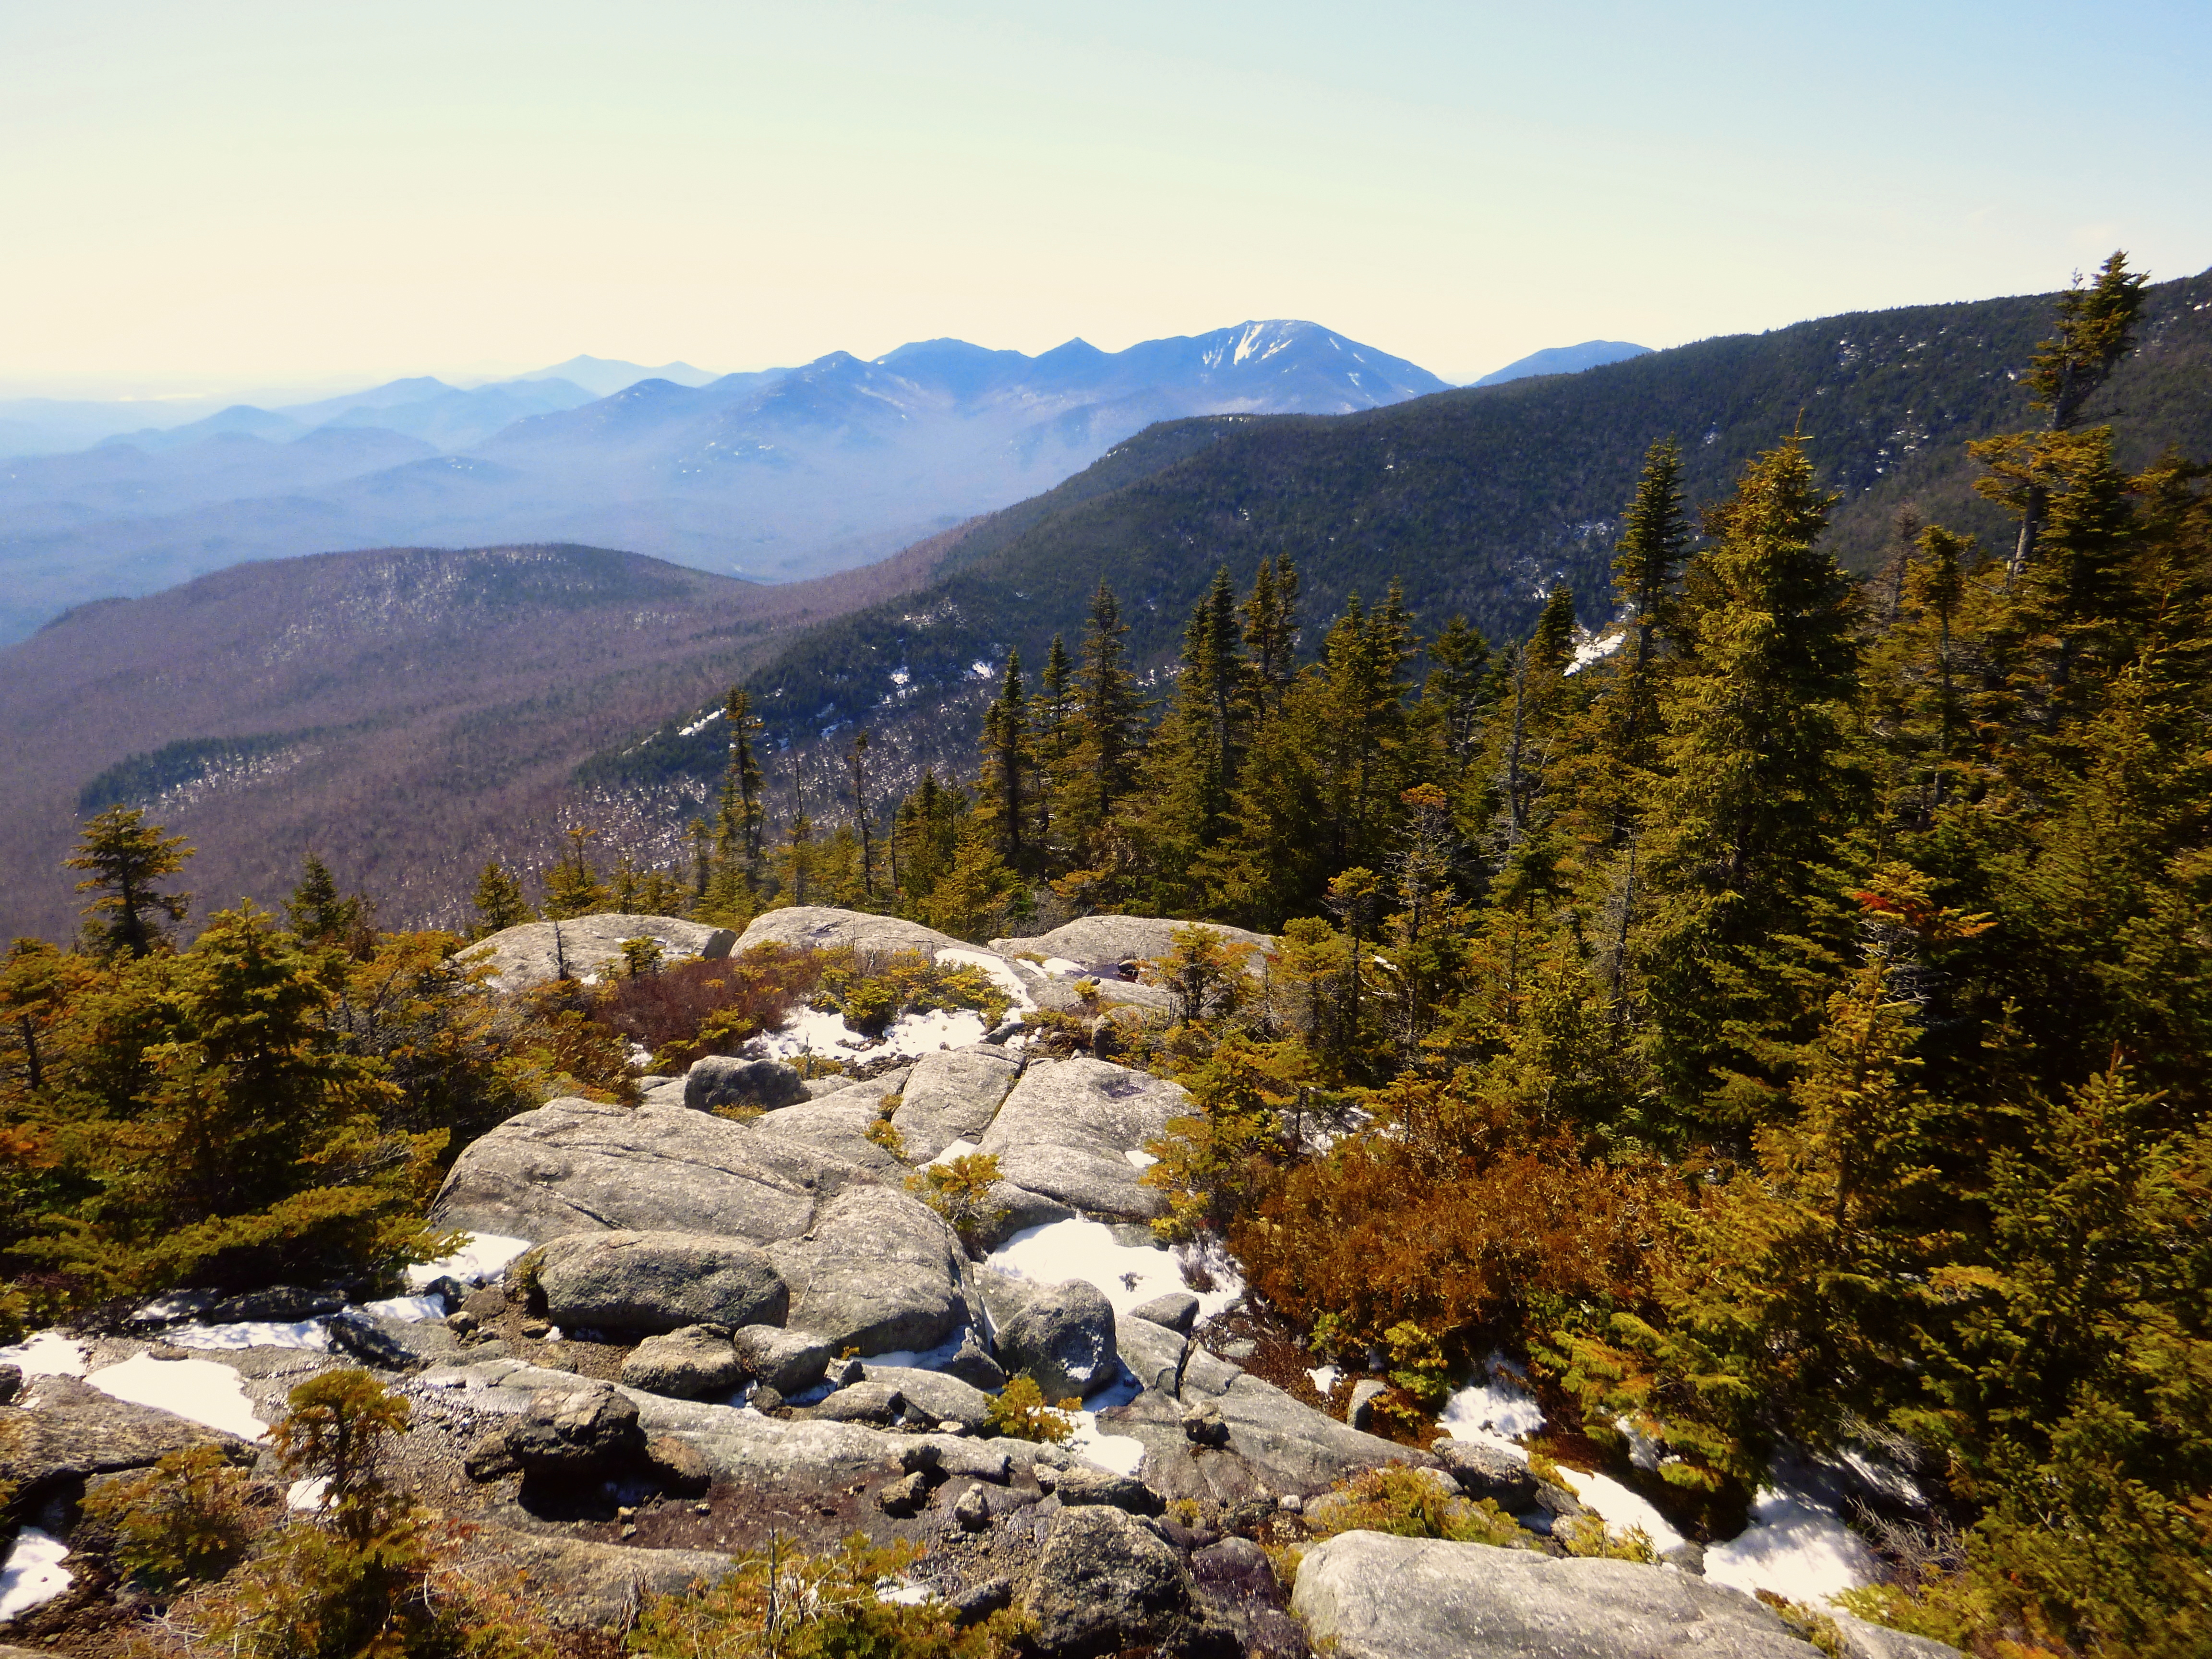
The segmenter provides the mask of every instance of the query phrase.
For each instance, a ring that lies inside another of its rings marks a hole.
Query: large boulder
[[[1146,1219],[1165,1212],[1164,1194],[1139,1183],[1139,1169],[1127,1156],[1164,1134],[1169,1119],[1190,1111],[1189,1097],[1179,1085],[1145,1073],[1086,1058],[1033,1063],[1026,1068],[980,1141],[981,1150],[998,1157],[1003,1175],[1012,1183],[1095,1215]]]
[[[731,931],[676,917],[611,913],[563,921],[526,923],[491,934],[465,955],[465,963],[484,963],[493,970],[488,983],[499,992],[515,992],[566,975],[588,983],[620,973],[624,940],[649,937],[659,944],[665,963],[690,958],[719,958],[729,955],[738,937]]]
[[[1134,961],[1161,961],[1172,952],[1176,931],[1191,925],[1174,920],[1111,915],[1081,917],[1040,936],[991,940],[991,949],[1008,957],[1028,954],[1095,967]],[[1200,923],[1229,944],[1249,948],[1246,970],[1255,975],[1264,972],[1263,957],[1275,947],[1273,937],[1218,923]]]
[[[782,1324],[790,1301],[787,1289],[766,1251],[740,1238],[684,1232],[627,1231],[573,1236],[544,1245],[538,1278],[549,1316],[560,1324],[620,1332],[662,1333],[706,1322],[732,1328],[750,1324]]]
[[[891,1386],[933,1426],[955,1422],[967,1433],[979,1432],[986,1423],[991,1397],[980,1389],[957,1377],[938,1370],[871,1364],[866,1369],[866,1381]]]
[[[1036,1381],[1048,1401],[1092,1395],[1120,1380],[1115,1312],[1103,1293],[1084,1280],[1069,1280],[1048,1289],[1033,1299],[999,1330],[997,1346],[1000,1360],[1010,1374],[1027,1374]]]
[[[762,1325],[742,1328],[731,1334],[733,1347],[748,1374],[784,1397],[801,1394],[821,1381],[835,1351],[830,1344],[812,1332]]]
[[[824,1200],[848,1184],[870,1179],[863,1171],[804,1142],[763,1138],[749,1126],[673,1106],[629,1108],[564,1097],[506,1121],[465,1149],[453,1167],[430,1213],[434,1225],[542,1241],[571,1233],[626,1230],[707,1233],[764,1243],[804,1235]]]
[[[472,1546],[462,1570],[499,1589],[505,1574],[519,1571],[527,1599],[556,1627],[623,1632],[635,1621],[641,1597],[680,1594],[694,1585],[712,1586],[736,1565],[730,1557],[702,1551],[641,1548],[481,1525],[472,1528]]]
[[[911,1070],[892,1121],[902,1136],[905,1158],[916,1164],[931,1161],[956,1140],[977,1141],[988,1128],[1019,1075],[1020,1063],[998,1045],[981,1044],[958,1050],[942,1050],[924,1055]]]
[[[822,950],[851,947],[866,956],[916,951],[933,960],[939,949],[973,949],[955,939],[920,924],[891,916],[853,912],[832,908],[800,906],[770,910],[754,919],[736,944],[739,952],[766,944]]]
[[[1226,1627],[1210,1627],[1176,1552],[1137,1518],[1120,1509],[1103,1504],[1066,1509],[1056,1516],[1037,1561],[1036,1572],[1023,1607],[1037,1651],[1051,1659],[1090,1659],[1140,1646],[1189,1656],[1235,1654],[1237,1644]]]
[[[1529,1551],[1353,1531],[1309,1548],[1299,1567],[1291,1603],[1316,1644],[1349,1659],[1813,1659],[1817,1649],[1791,1635],[1776,1614],[1749,1597],[1672,1570],[1615,1560],[1552,1558]]]
[[[802,1142],[839,1159],[881,1176],[903,1180],[907,1170],[899,1157],[868,1133],[882,1118],[876,1097],[855,1088],[842,1090],[821,1098],[771,1113],[753,1126],[758,1133],[770,1140]]]
[[[645,1339],[624,1358],[619,1373],[624,1386],[675,1398],[700,1399],[726,1397],[745,1380],[749,1369],[724,1328],[714,1325],[695,1325]]]
[[[769,1111],[811,1099],[807,1085],[795,1068],[772,1060],[709,1054],[694,1062],[684,1077],[684,1104],[694,1110],[710,1111],[721,1107],[750,1107]]]
[[[641,1462],[647,1442],[636,1404],[605,1382],[580,1382],[572,1387],[544,1389],[532,1397],[528,1411],[503,1431],[507,1454],[526,1474],[564,1477],[617,1474]]]
[[[792,1292],[787,1322],[817,1334],[836,1349],[855,1346],[863,1353],[928,1350],[982,1320],[969,1280],[966,1255],[950,1228],[937,1214],[901,1189],[856,1184],[825,1204],[807,1235],[772,1244],[768,1252]]]

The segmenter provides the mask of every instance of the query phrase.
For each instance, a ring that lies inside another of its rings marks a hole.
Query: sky
[[[403,0],[349,8],[247,0],[0,0],[0,396],[183,397],[349,386],[409,373],[478,380],[589,354],[730,372],[947,335],[1034,353],[1079,335],[1105,349],[1266,317],[1309,319],[1463,382],[1541,347],[1601,337],[1659,347],[1862,308],[2051,289],[2118,246],[2159,278],[2212,265],[2212,5],[2193,3],[1740,5],[1153,3],[1051,5]]]

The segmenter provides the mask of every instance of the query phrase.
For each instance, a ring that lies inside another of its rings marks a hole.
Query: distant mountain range
[[[870,362],[836,352],[796,368],[709,377],[678,363],[659,371],[584,357],[532,376],[465,390],[428,378],[404,380],[349,396],[272,410],[239,405],[177,427],[116,435],[90,451],[0,462],[0,641],[21,636],[72,604],[143,592],[240,562],[357,546],[572,542],[623,547],[729,574],[792,580],[866,563],[969,517],[1047,489],[1150,423],[1200,413],[1350,413],[1448,389],[1419,367],[1305,322],[1273,320],[1103,352],[1079,339],[1034,357],[947,339],[910,343]]]
[[[775,805],[788,801],[794,761],[810,768],[809,800],[842,799],[830,768],[856,725],[873,732],[872,777],[887,799],[926,763],[971,765],[980,706],[1014,646],[1035,670],[1053,633],[1078,637],[1089,592],[1103,578],[1121,594],[1135,665],[1158,692],[1190,608],[1219,566],[1245,584],[1261,557],[1289,552],[1304,572],[1306,651],[1352,591],[1376,598],[1396,576],[1425,634],[1459,610],[1498,641],[1523,633],[1552,582],[1571,583],[1586,622],[1602,623],[1620,514],[1651,439],[1678,436],[1693,505],[1718,498],[1747,457],[1801,428],[1825,486],[1840,492],[1831,545],[1856,569],[1881,559],[1901,506],[2000,542],[2004,524],[1974,492],[1963,441],[2032,420],[2017,374],[2051,324],[2051,295],[1859,313],[1638,356],[1585,372],[1450,392],[1334,418],[1235,413],[1158,422],[1053,488],[909,547],[891,561],[799,584],[758,585],[585,546],[353,553],[242,565],[150,598],[88,605],[0,652],[0,932],[66,933],[76,904],[59,866],[81,814],[117,799],[144,803],[203,850],[189,874],[203,914],[237,897],[280,898],[307,846],[383,900],[387,924],[455,919],[490,852],[543,862],[569,822],[601,825],[607,845],[665,861],[724,763],[723,738],[702,715],[732,680],[750,684],[771,726]],[[532,453],[674,455],[701,469],[773,467],[723,453],[750,430],[890,434],[860,455],[902,457],[900,399],[922,386],[961,410],[1048,402],[1047,362],[948,344],[911,347],[901,364],[833,360],[732,393],[658,382],[508,428],[501,457],[436,455],[423,441],[369,427],[326,426],[283,446],[234,435],[203,441],[288,458],[290,500],[331,493],[318,480],[544,467]],[[2115,426],[2124,460],[2139,466],[2167,446],[2212,459],[2212,272],[2151,289],[2139,343],[2086,412]],[[129,499],[139,466],[180,466],[191,447],[152,457],[124,446],[73,457],[71,489],[99,514]],[[1195,356],[1198,373],[1249,373],[1261,344],[1240,331]],[[1072,371],[1103,378],[1088,348],[1066,349]],[[1308,362],[1361,350],[1324,339]],[[944,430],[925,405],[907,425]]]
[[[1470,383],[1477,386],[1489,386],[1529,377],[1575,373],[1649,354],[1652,349],[1625,342],[1594,340],[1571,346],[1542,349]]]

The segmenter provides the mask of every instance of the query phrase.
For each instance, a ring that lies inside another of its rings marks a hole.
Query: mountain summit
[[[532,377],[463,391],[426,378],[275,412],[234,408],[197,428],[111,441],[92,456],[47,456],[13,462],[0,483],[1,641],[21,636],[70,605],[102,596],[144,592],[240,562],[350,547],[572,542],[629,549],[724,573],[791,580],[865,564],[962,520],[1046,491],[1152,423],[1198,415],[1351,414],[1449,389],[1420,367],[1305,320],[1250,320],[1203,334],[1147,341],[1110,353],[1076,339],[1034,356],[947,338],[910,343],[872,361],[835,351],[798,368],[709,376],[678,363],[656,370],[580,357]]]

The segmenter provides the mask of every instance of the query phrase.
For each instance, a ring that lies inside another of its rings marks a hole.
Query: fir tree
[[[368,902],[361,896],[341,897],[331,870],[312,850],[304,855],[301,879],[285,902],[285,913],[291,931],[304,942],[327,946],[349,945],[368,922]]]
[[[1287,553],[1276,559],[1262,559],[1253,588],[1243,606],[1244,640],[1255,701],[1264,713],[1277,713],[1295,673],[1297,633],[1297,610],[1300,578]]]
[[[1048,863],[1053,857],[1059,811],[1059,794],[1066,780],[1074,739],[1073,717],[1076,696],[1073,666],[1060,635],[1054,634],[1029,715],[1036,771],[1037,814],[1036,833],[1040,858]]]
[[[1030,813],[1028,781],[1033,768],[1029,726],[1030,711],[1024,696],[1018,650],[1009,652],[1000,695],[986,708],[982,730],[982,770],[980,781],[978,811],[988,816],[1000,855],[1010,868],[1022,868],[1030,854],[1024,826]]]
[[[854,797],[854,828],[858,835],[861,896],[872,902],[875,896],[872,814],[869,802],[866,763],[869,745],[869,732],[856,732],[848,752],[848,762]]]
[[[1097,858],[1100,838],[1118,805],[1134,787],[1143,702],[1124,658],[1127,624],[1121,621],[1117,599],[1102,581],[1094,594],[1076,681],[1076,702],[1067,763],[1069,777],[1060,791],[1062,824],[1070,842],[1084,848],[1082,857]]]
[[[182,836],[166,836],[160,826],[145,823],[143,809],[117,806],[107,809],[86,824],[78,848],[65,860],[65,867],[93,872],[76,884],[76,890],[102,895],[84,908],[88,939],[102,952],[123,951],[141,959],[167,941],[161,921],[179,925],[188,913],[191,894],[158,892],[155,884],[179,870],[193,851]]]
[[[548,920],[567,920],[606,911],[611,896],[587,857],[586,844],[597,833],[589,827],[574,826],[563,832],[570,846],[546,877],[544,913]]]
[[[471,939],[480,939],[504,929],[536,920],[536,914],[526,902],[520,879],[495,860],[488,860],[478,878],[471,902],[477,919],[471,932]]]

